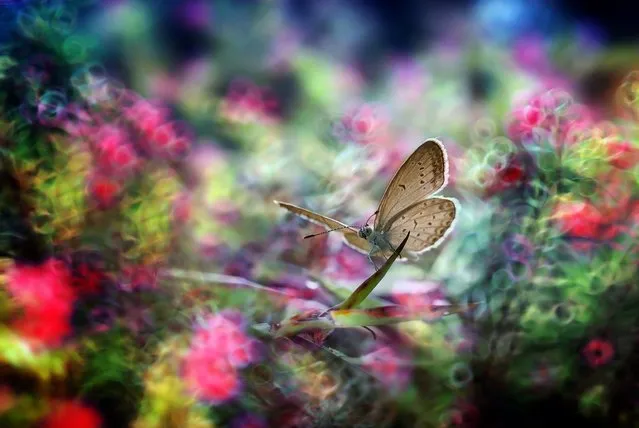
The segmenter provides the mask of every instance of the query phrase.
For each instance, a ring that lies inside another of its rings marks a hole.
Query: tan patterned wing
[[[438,192],[447,184],[448,174],[448,161],[445,149],[441,142],[436,139],[429,139],[413,152],[398,170],[383,194],[375,221],[375,230],[388,230],[388,222],[398,213],[412,205]]]
[[[452,198],[434,197],[416,203],[395,215],[388,223],[385,235],[391,244],[395,247],[402,241],[409,231],[410,237],[404,249],[418,254],[437,247],[453,229],[459,208],[458,201]]]
[[[367,240],[359,237],[357,229],[338,221],[298,206],[284,202],[278,201],[274,201],[274,203],[287,210],[315,224],[322,226],[327,230],[339,229],[335,231],[342,234],[345,242],[350,246],[358,251],[367,254],[370,250],[371,246]]]

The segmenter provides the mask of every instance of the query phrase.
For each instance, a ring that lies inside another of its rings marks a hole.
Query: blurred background
[[[0,427],[533,427],[545,422],[614,427],[639,427],[639,333],[636,236],[639,222],[639,31],[627,2],[488,0],[471,1],[87,0],[0,0]],[[449,184],[441,193],[461,201],[455,228],[443,243],[414,262],[394,264],[363,306],[397,305],[423,315],[413,321],[376,327],[336,329],[327,337],[312,330],[278,340],[256,327],[336,305],[375,271],[365,256],[345,246],[337,232],[306,240],[302,236],[323,230],[271,203],[277,198],[352,224],[361,224],[375,211],[386,185],[406,157],[432,136],[444,142],[450,164]],[[434,316],[432,306],[442,304],[480,303],[451,317]]]

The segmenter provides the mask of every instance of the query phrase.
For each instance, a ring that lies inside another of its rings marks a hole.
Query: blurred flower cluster
[[[637,283],[639,208],[639,75],[633,55],[594,43],[577,30],[543,38],[515,32],[514,16],[530,27],[523,2],[513,3],[510,16],[498,2],[480,1],[474,11],[440,17],[436,38],[408,55],[382,49],[372,19],[345,2],[317,2],[306,16],[287,2],[41,1],[1,2],[3,22],[11,23],[12,39],[0,55],[0,427],[131,427],[494,426],[515,426],[522,421],[500,407],[517,406],[531,420],[562,405],[605,426],[631,426],[639,417]],[[372,328],[349,328],[276,339],[255,326],[276,324],[302,313],[320,314],[337,304],[375,271],[366,258],[343,244],[337,232],[301,239],[323,229],[278,208],[271,200],[287,201],[358,226],[373,213],[389,179],[410,153],[428,137],[441,138],[447,150],[451,173],[444,194],[461,200],[455,229],[442,245],[412,263],[396,263],[363,306],[399,305],[417,313],[438,305],[475,303],[474,309],[435,320],[431,318]],[[613,83],[594,97],[582,83],[608,66]],[[530,5],[530,14],[551,28],[552,13]]]

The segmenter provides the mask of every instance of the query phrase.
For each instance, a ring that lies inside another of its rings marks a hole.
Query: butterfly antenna
[[[366,222],[366,224],[368,224],[371,218],[377,215],[379,211],[378,209],[377,212],[376,210],[373,214],[372,213],[369,217]]]
[[[326,234],[333,231],[340,230],[346,228],[353,227],[351,226],[344,226],[337,228],[314,234],[307,235],[302,239],[305,239],[315,237],[321,235]]]

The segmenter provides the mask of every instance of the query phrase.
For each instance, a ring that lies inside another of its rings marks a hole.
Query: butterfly
[[[452,230],[459,210],[459,203],[456,199],[438,196],[433,196],[447,185],[449,168],[446,150],[440,140],[429,139],[417,148],[404,162],[395,174],[385,190],[377,210],[371,217],[376,216],[373,225],[366,224],[357,228],[295,205],[279,201],[273,201],[279,206],[307,220],[327,228],[326,233],[340,230],[347,245],[367,255],[371,263],[377,267],[371,256],[381,255],[387,260],[408,233],[411,233],[399,260],[416,259],[418,255],[438,246]],[[304,236],[306,239],[323,233]]]

